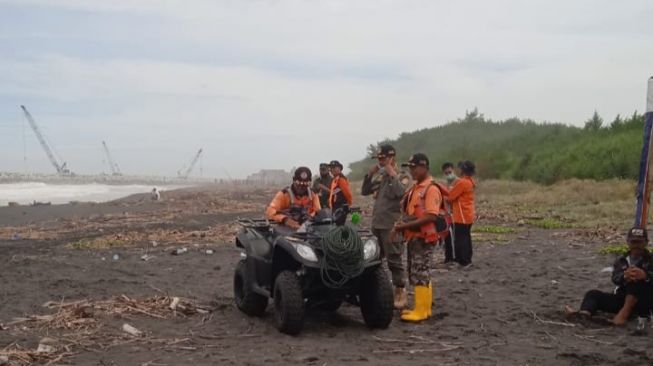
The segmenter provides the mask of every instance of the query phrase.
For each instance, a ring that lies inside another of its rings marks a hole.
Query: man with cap
[[[394,297],[394,308],[403,309],[407,303],[407,296],[405,286],[405,272],[402,260],[402,254],[404,250],[402,241],[390,241],[390,233],[395,223],[399,220],[401,213],[401,201],[409,180],[408,176],[399,171],[396,162],[396,151],[391,145],[385,144],[380,146],[376,156],[378,163],[373,165],[363,179],[362,196],[372,195],[374,202],[372,221],[372,231],[379,241],[383,256],[391,273],[393,284],[395,288]]]
[[[395,224],[391,237],[402,234],[407,243],[409,275],[409,283],[414,286],[414,308],[410,310],[403,310],[401,317],[402,321],[419,322],[427,319],[432,315],[433,288],[430,277],[430,268],[432,251],[439,238],[435,224],[443,209],[443,199],[439,188],[433,183],[433,179],[429,173],[429,159],[423,153],[418,153],[411,156],[408,162],[401,165],[409,167],[414,183],[411,188],[407,190],[402,201],[402,209],[403,217],[402,221]]]
[[[330,188],[329,205],[332,211],[334,211],[346,205],[352,206],[353,200],[353,196],[347,178],[342,173],[343,166],[338,160],[332,160],[329,164],[331,174],[333,177]],[[347,217],[344,215],[335,223],[338,225],[344,225]]]
[[[306,218],[314,216],[321,208],[318,196],[310,190],[312,175],[310,169],[306,167],[299,167],[294,172],[292,185],[278,192],[266,210],[266,215],[268,219],[287,226],[293,229],[298,229]]]
[[[313,187],[313,192],[318,195],[320,201],[321,207],[329,207],[330,187],[333,179],[330,174],[329,169],[329,165],[326,163],[321,163],[319,167],[319,176],[314,180]]]
[[[576,316],[591,317],[598,311],[616,314],[612,320],[615,325],[624,325],[633,313],[642,318],[648,318],[653,310],[653,260],[650,253],[646,247],[648,242],[648,237],[645,229],[633,228],[627,234],[628,252],[614,262],[612,274],[612,282],[618,287],[613,291],[608,293],[597,290],[588,291],[585,295],[579,311],[574,310],[569,306],[565,306],[565,312],[568,317]]]

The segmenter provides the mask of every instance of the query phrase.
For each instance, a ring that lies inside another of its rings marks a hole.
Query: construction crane
[[[113,160],[109,150],[105,141],[102,141],[102,143],[107,160],[108,163],[113,176],[121,176],[122,174],[120,170],[118,165]]]
[[[31,115],[27,110],[25,106],[21,105],[21,107],[24,113],[26,118],[40,143],[42,147],[45,151],[51,163],[55,168],[59,175],[72,175],[71,171],[67,167],[66,161],[60,164],[54,155],[50,147],[47,143],[44,137],[40,131],[35,121]]]
[[[182,173],[183,168],[178,171],[177,173],[179,178],[183,179],[187,179],[190,175],[201,155],[203,151],[201,147],[194,157],[189,166],[186,170]]]

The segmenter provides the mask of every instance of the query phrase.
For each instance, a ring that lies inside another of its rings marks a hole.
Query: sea
[[[0,206],[7,206],[9,202],[16,202],[22,205],[38,202],[57,204],[68,203],[72,201],[87,202],[105,202],[128,196],[133,194],[150,192],[154,186],[150,185],[128,184],[130,185],[112,185],[95,183],[85,184],[57,184],[38,182],[23,182],[19,183],[4,183],[0,184]],[[180,186],[163,186],[156,189],[165,190],[180,188]]]

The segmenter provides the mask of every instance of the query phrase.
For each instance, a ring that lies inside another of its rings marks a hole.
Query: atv
[[[298,334],[303,327],[305,311],[312,308],[335,312],[345,300],[359,306],[365,323],[370,328],[388,328],[393,316],[393,290],[385,271],[381,266],[380,249],[377,239],[368,231],[349,224],[344,228],[336,225],[342,215],[353,211],[346,207],[333,213],[327,209],[322,210],[312,218],[307,217],[298,231],[263,219],[238,219],[242,228],[236,235],[236,246],[241,249],[241,258],[237,264],[234,277],[234,295],[237,308],[251,316],[262,316],[265,312],[269,299],[273,300],[276,326],[280,332],[292,335]],[[358,247],[346,248],[325,246],[334,235],[349,236],[349,242],[359,243]],[[328,256],[333,252],[341,255],[340,263],[334,263],[333,258]]]

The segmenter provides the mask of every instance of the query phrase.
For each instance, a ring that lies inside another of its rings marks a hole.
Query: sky
[[[62,160],[77,174],[109,172],[100,142],[106,141],[117,164],[125,174],[172,176],[189,164],[199,147],[204,153],[194,176],[238,179],[261,169],[287,169],[304,164],[316,170],[318,163],[336,159],[346,164],[364,158],[368,145],[403,132],[439,125],[460,117],[475,107],[492,120],[515,117],[580,125],[596,110],[607,120],[645,108],[647,78],[653,74],[653,27],[649,26],[653,7],[651,0],[619,2],[612,0],[457,0],[268,0],[122,0],[0,0],[0,171],[31,172],[55,172],[22,115],[21,104],[27,107]]]

